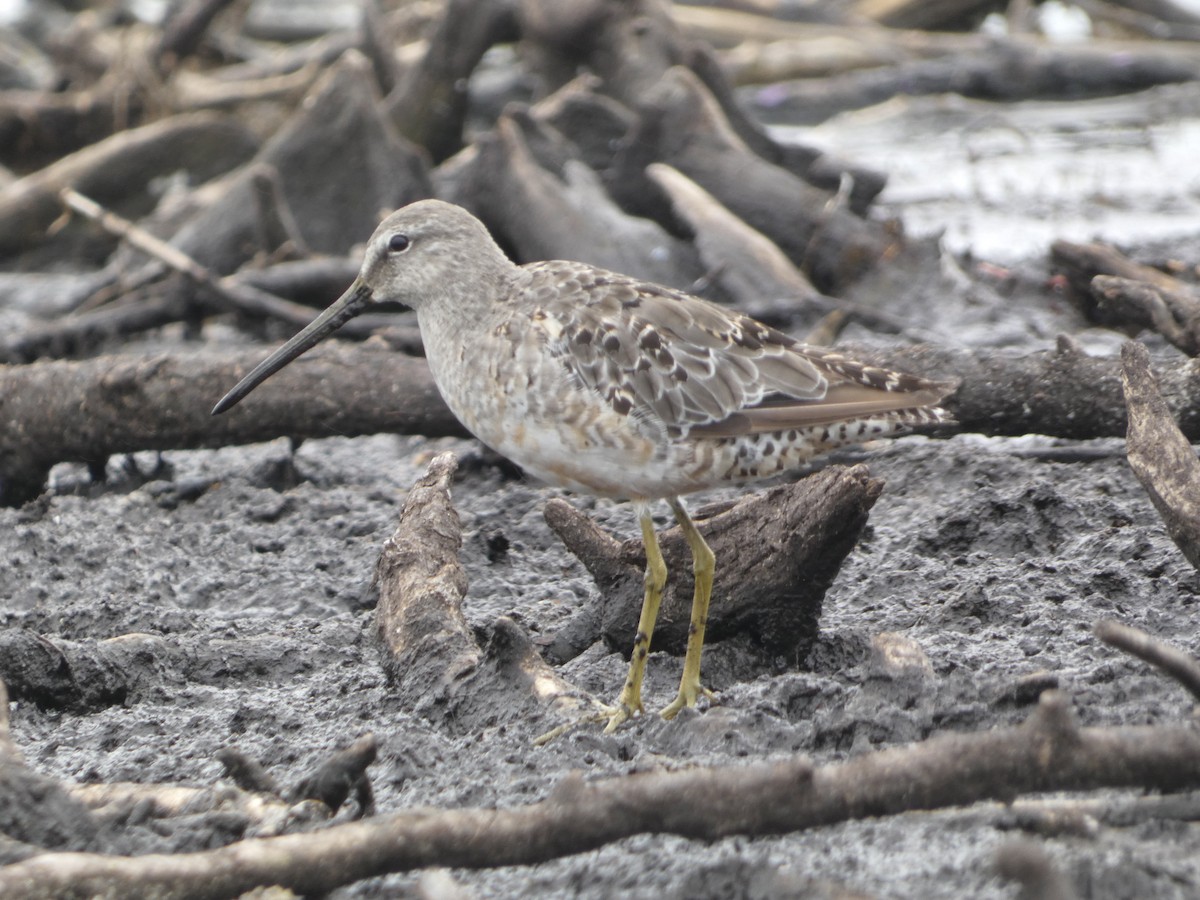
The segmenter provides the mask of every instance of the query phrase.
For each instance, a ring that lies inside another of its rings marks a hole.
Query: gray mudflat
[[[390,698],[374,636],[368,584],[381,544],[391,533],[405,492],[438,449],[475,455],[472,442],[386,437],[309,441],[293,455],[287,442],[215,451],[169,452],[163,477],[144,484],[111,461],[109,486],[72,495],[87,473],[67,466],[54,472],[59,495],[19,510],[0,509],[0,623],[74,641],[98,641],[139,632],[159,636],[138,660],[146,671],[121,702],[79,714],[19,703],[12,712],[12,735],[35,769],[66,781],[212,784],[220,775],[214,752],[230,744],[259,759],[284,782],[367,730],[379,736],[381,754],[371,770],[379,809],[523,804],[543,798],[571,770],[593,777],[663,766],[729,764],[799,752],[823,763],[949,731],[979,731],[1024,720],[1043,686],[1062,687],[1084,725],[1181,723],[1193,715],[1184,690],[1097,641],[1090,630],[1099,618],[1116,618],[1198,654],[1198,575],[1172,543],[1115,440],[1075,443],[1036,437],[993,439],[964,435],[943,441],[909,438],[836,458],[865,461],[888,485],[825,602],[820,641],[808,657],[767,668],[746,664],[736,644],[712,646],[706,657],[706,682],[718,692],[717,705],[667,724],[649,717],[609,737],[586,729],[538,750],[529,740],[554,721],[525,722],[497,709],[492,720],[434,727]],[[994,875],[994,852],[1013,835],[1000,804],[847,823],[779,838],[704,842],[643,836],[545,865],[451,874],[476,896],[787,897],[792,896],[1015,897],[1017,888]],[[1077,335],[1091,353],[1115,353],[1123,336],[1092,330],[1042,282],[1044,263],[1025,260],[1003,284],[924,242],[891,268],[858,284],[850,298],[906,319],[915,335],[950,343],[1023,352],[1050,347],[1058,331]],[[497,616],[510,615],[535,637],[549,634],[595,597],[595,586],[542,521],[541,508],[557,492],[508,479],[487,463],[464,465],[453,492],[467,532],[463,554],[471,585],[465,613],[484,633]],[[1044,838],[1045,848],[1084,897],[1195,897],[1200,889],[1200,828],[1160,823]],[[871,640],[881,632],[899,632],[922,647],[933,672],[904,682],[881,677],[871,664]],[[620,655],[596,646],[563,668],[564,677],[604,698],[617,695],[626,665]],[[658,653],[651,658],[648,705],[660,707],[672,697],[681,661]],[[335,893],[339,897],[408,897],[421,879],[408,874],[365,882]],[[578,497],[573,501],[623,537],[636,533],[627,508]],[[1152,249],[1188,256],[1185,237]],[[163,847],[148,831],[143,849]],[[1150,341],[1159,359],[1174,352]]]

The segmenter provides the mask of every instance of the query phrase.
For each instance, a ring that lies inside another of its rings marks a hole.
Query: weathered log
[[[462,542],[460,521],[449,499],[449,483],[457,464],[452,453],[437,455],[407,497],[396,531],[385,544],[375,571],[380,594],[375,619],[384,647],[384,667],[391,677],[398,701],[415,712],[464,734],[495,725],[502,716],[511,722],[552,705],[557,714],[578,712],[585,700],[543,661],[522,631],[508,618],[495,623],[488,644],[481,650],[460,609],[468,584],[458,557]]]
[[[1150,370],[1149,355],[1144,345],[1130,341],[1122,347],[1122,379],[1128,415],[1127,454],[1130,466],[1161,516],[1172,539],[1195,568],[1200,568],[1200,462],[1189,440],[1180,432]]]
[[[1133,92],[1159,85],[1191,81],[1200,77],[1200,59],[1185,45],[1159,44],[1149,48],[1136,43],[1095,41],[1082,45],[1050,45],[1034,40],[1011,37],[993,40],[977,51],[950,57],[911,61],[824,78],[801,79],[772,85],[769,92],[748,91],[740,94],[761,118],[769,122],[792,124],[817,124],[840,112],[872,106],[899,95],[919,96],[954,93],[971,98],[1008,102],[1029,99],[1073,100]]]
[[[870,476],[865,465],[849,468],[831,467],[798,482],[747,496],[731,506],[710,513],[702,508],[695,513],[696,523],[718,559],[707,633],[710,642],[744,634],[770,654],[801,655],[816,637],[822,598],[857,538],[884,483]],[[608,645],[627,654],[632,647],[641,605],[645,555],[640,539],[619,543],[605,535],[582,514],[561,499],[547,503],[546,521],[586,566],[601,590],[598,626]],[[687,641],[693,588],[690,554],[681,531],[676,526],[659,537],[669,576],[651,648],[682,654]],[[551,651],[559,660],[585,648],[585,636],[577,624],[569,624]],[[590,610],[584,617],[590,623],[596,619]]]
[[[1097,302],[1097,315],[1112,324],[1124,323],[1130,326],[1148,328],[1160,334],[1175,347],[1190,356],[1200,355],[1200,293],[1180,282],[1177,290],[1170,290],[1141,281],[1098,274],[1092,281],[1091,290]]]
[[[773,242],[738,218],[706,191],[677,170],[659,162],[648,166],[647,174],[670,198],[676,214],[688,224],[694,234],[694,242],[707,269],[715,280],[740,308],[760,310],[765,301],[793,307],[815,296],[816,292],[810,283]]]
[[[370,65],[358,51],[349,51],[316,85],[309,100],[266,142],[251,164],[228,183],[220,197],[192,218],[172,236],[172,243],[204,266],[221,275],[235,271],[259,249],[257,245],[257,208],[254,199],[256,175],[263,165],[278,173],[284,196],[306,244],[318,253],[344,254],[370,234],[380,211],[395,208],[431,194],[423,155],[397,135],[381,113]]]
[[[690,71],[676,66],[647,94],[638,109],[640,118],[637,128],[627,137],[610,185],[624,208],[640,212],[656,194],[648,189],[644,169],[652,162],[665,162],[697,183],[740,218],[772,240],[821,290],[830,290],[848,282],[884,257],[897,242],[880,224],[863,220],[831,202],[832,196],[752,152],[729,127],[714,99]]]
[[[80,362],[48,362],[0,369],[0,503],[18,504],[39,494],[51,465],[65,460],[102,461],[111,454],[146,449],[205,447],[270,440],[282,435],[323,436],[385,432],[463,435],[467,433],[445,407],[424,361],[376,347],[348,348],[333,346],[300,359],[229,415],[213,419],[209,414],[214,401],[248,372],[256,360],[256,355],[205,352],[180,356],[106,357]],[[369,389],[364,389],[364,372],[370,372]]]
[[[1068,296],[1090,322],[1134,331],[1144,328],[1153,328],[1186,353],[1195,356],[1200,342],[1200,295],[1193,286],[1159,269],[1135,262],[1110,245],[1095,242],[1082,244],[1059,240],[1052,244],[1051,260],[1056,272],[1065,276]]]
[[[435,162],[440,162],[462,147],[462,129],[467,107],[466,82],[485,52],[493,44],[517,39],[516,22],[510,3],[499,0],[447,0],[421,59],[404,74],[396,88],[386,99],[386,113],[399,133],[426,150]]]
[[[851,208],[862,213],[882,188],[885,179],[877,173],[833,159],[817,151],[781,145],[737,102],[726,74],[709,46],[686,38],[671,17],[671,5],[660,0],[628,0],[622,3],[575,2],[562,4],[559,0],[520,0],[522,31],[536,62],[534,69],[544,77],[547,91],[555,91],[576,76],[581,67],[601,77],[598,88],[628,108],[636,108],[674,66],[689,68],[721,109],[721,117],[742,143],[761,158],[825,189],[836,189],[844,172],[852,176]]]
[[[59,194],[68,187],[127,212],[148,209],[152,201],[147,190],[153,180],[173,172],[186,169],[195,181],[203,182],[242,163],[254,152],[257,143],[247,130],[230,117],[209,113],[197,113],[170,118],[104,139],[20,180],[0,191],[0,253],[11,253],[44,241],[47,228],[62,212]]]
[[[650,220],[628,215],[607,195],[598,175],[573,155],[573,147],[548,124],[541,124],[522,108],[510,108],[497,122],[494,132],[479,139],[471,150],[470,172],[458,170],[457,191],[450,196],[473,210],[520,263],[554,258],[576,260],[682,289],[689,289],[706,273],[694,248]]]
[[[44,363],[0,369],[0,501],[16,504],[38,494],[48,467],[60,461],[102,459],[110,454],[140,450],[215,446],[268,440],[283,436],[318,436],[388,432],[439,435],[467,433],[444,406],[424,362],[375,346],[339,347],[335,350],[317,351],[283,370],[238,409],[214,422],[207,420],[212,400],[245,374],[254,357],[204,353],[184,356],[112,357],[76,363]],[[1065,337],[1056,349],[1022,356],[924,346],[889,349],[860,345],[842,347],[851,356],[934,379],[959,379],[960,389],[945,402],[958,423],[946,429],[997,435],[1042,434],[1073,439],[1124,436],[1127,423],[1118,360],[1087,356]],[[1164,397],[1185,436],[1200,441],[1200,374],[1190,362],[1160,369],[1157,375]],[[371,391],[363,391],[362,372],[372,373]],[[406,331],[401,340],[409,343],[414,336]]]

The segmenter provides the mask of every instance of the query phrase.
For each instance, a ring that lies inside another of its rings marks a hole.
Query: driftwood
[[[69,639],[53,634],[39,634],[27,628],[0,628],[0,680],[6,681],[12,700],[79,714],[95,712],[114,705],[154,702],[188,685],[233,682],[243,684],[268,671],[280,672],[286,665],[278,638],[265,633],[240,634],[235,647],[214,662],[210,639],[185,635],[134,633],[103,639]],[[308,646],[305,666],[319,665],[325,651],[319,646]],[[197,494],[213,486],[212,480],[195,487]]]
[[[184,59],[194,53],[213,18],[230,0],[193,0],[171,6],[157,34],[142,28],[127,29],[116,53],[107,57],[97,47],[94,34],[88,26],[74,30],[75,46],[58,47],[61,57],[87,60],[80,68],[100,74],[93,83],[58,92],[6,92],[0,95],[0,162],[18,149],[24,158],[52,159],[111,136],[114,132],[141,124],[162,107],[165,81]]]
[[[182,321],[192,308],[181,296],[145,297],[139,292],[124,297],[122,302],[84,313],[60,317],[53,321],[34,325],[0,341],[0,366],[29,363],[39,359],[63,358],[86,352],[111,337],[136,334],[174,322]]]
[[[510,108],[491,132],[434,172],[438,194],[473,210],[521,262],[550,258],[578,259],[678,287],[688,287],[703,274],[694,248],[666,231],[679,231],[672,203],[643,170],[658,159],[678,169],[744,221],[776,240],[791,259],[822,276],[825,284],[857,274],[894,244],[881,226],[867,223],[834,204],[831,196],[756,153],[741,140],[706,87],[687,69],[677,68],[665,75],[635,112],[593,91],[594,82],[578,78],[532,109]]]
[[[959,389],[945,403],[957,421],[957,430],[993,435],[1021,435],[1033,433],[1078,440],[1125,435],[1126,415],[1119,360],[1087,355],[1069,338],[1061,335],[1055,349],[1014,357],[1002,352],[976,352],[924,346],[907,349],[881,350],[860,345],[846,345],[841,348],[851,355],[928,377],[960,379]],[[1200,375],[1189,363],[1162,368],[1158,373],[1160,387],[1184,434],[1200,440]]]
[[[1095,625],[1094,632],[1104,642],[1146,662],[1168,675],[1183,686],[1200,701],[1200,662],[1182,651],[1150,636],[1141,630],[1110,620],[1102,620]]]
[[[1132,470],[1147,492],[1163,520],[1171,537],[1193,566],[1200,568],[1200,463],[1190,442],[1179,430],[1150,370],[1149,355],[1144,345],[1130,341],[1122,347],[1122,379],[1128,414],[1127,455]]]
[[[458,464],[453,454],[443,452],[430,463],[425,476],[414,485],[406,498],[396,532],[385,544],[375,571],[381,594],[376,609],[376,624],[385,648],[384,666],[400,692],[401,701],[416,707],[409,697],[418,692],[436,703],[443,700],[439,692],[448,690],[478,665],[481,654],[460,607],[467,590],[466,575],[458,559],[462,541],[461,523],[449,499],[449,482]],[[435,681],[441,691],[428,688],[427,681]]]
[[[760,317],[762,304],[781,301],[790,306],[812,299],[816,292],[809,281],[772,241],[737,217],[700,186],[670,166],[654,162],[647,169],[647,174],[668,196],[677,215],[685,221],[694,233],[694,241],[707,270],[739,306],[755,317]]]
[[[391,677],[398,701],[419,714],[464,733],[495,724],[501,716],[508,720],[525,717],[550,704],[560,713],[578,710],[583,702],[578,691],[562,680],[541,658],[522,631],[508,618],[496,623],[486,647],[480,648],[460,609],[468,587],[458,556],[461,545],[461,524],[449,498],[449,483],[458,463],[452,453],[438,455],[408,495],[395,532],[385,544],[375,572],[380,594],[375,619],[383,643],[384,667]]]
[[[705,273],[693,246],[670,234],[655,221],[626,214],[609,196],[598,174],[573,156],[573,149],[554,128],[539,122],[523,109],[511,107],[497,122],[493,133],[479,139],[470,152],[471,159],[460,161],[454,197],[477,214],[521,262],[549,259],[585,260],[591,264],[682,289],[690,288]]]
[[[1171,291],[1145,282],[1098,274],[1093,280],[1091,289],[1098,303],[1098,314],[1111,323],[1121,322],[1154,330],[1183,352],[1190,356],[1200,355],[1200,295],[1181,284],[1180,289]]]
[[[804,79],[776,84],[767,95],[748,95],[756,112],[767,120],[799,124],[816,124],[837,113],[879,104],[899,94],[916,96],[955,93],[972,98],[1009,102],[1027,99],[1077,99],[1143,90],[1158,85],[1191,81],[1200,77],[1200,63],[1189,46],[1169,44],[1147,48],[1135,42],[1092,42],[1079,46],[1046,44],[1018,37],[995,40],[977,51],[943,58],[917,60],[823,78]]]
[[[197,308],[228,311],[231,301],[220,302],[171,283],[170,279],[125,295],[121,300],[86,312],[65,315],[48,322],[33,325],[0,342],[0,365],[28,363],[38,360],[69,358],[89,353],[113,338],[138,334],[170,323],[184,321],[196,314]],[[260,284],[283,289],[323,290],[321,306],[340,294],[340,289],[329,289],[322,276],[336,277],[347,271],[346,260],[306,260],[304,264],[288,263],[275,268],[299,266],[291,272],[273,273],[269,270],[248,270],[216,280],[220,287],[240,298],[234,304],[241,314],[285,322],[298,331],[316,315],[310,307],[297,305],[260,288]],[[340,337],[364,339],[382,330],[407,326],[412,318],[383,313],[359,316],[341,330]],[[311,270],[315,277],[312,283],[297,286],[293,280]],[[406,350],[414,349],[413,341],[392,344]],[[342,287],[357,273],[359,262],[352,261],[353,269]],[[419,340],[414,347],[420,352]]]
[[[815,639],[822,598],[857,539],[884,484],[870,477],[865,465],[849,468],[831,467],[798,482],[749,495],[728,508],[695,511],[697,525],[718,558],[707,635],[712,641],[745,634],[768,654],[802,655]],[[598,610],[589,610],[567,625],[547,651],[560,662],[579,653],[595,640],[597,628],[609,646],[627,654],[632,647],[641,603],[645,555],[640,539],[619,543],[563,500],[551,500],[544,510],[547,522],[595,578],[602,597]],[[689,551],[679,528],[672,528],[659,536],[669,576],[651,648],[681,654],[687,641],[693,586]]]
[[[653,192],[648,190],[644,169],[652,162],[669,164],[702,187],[747,224],[768,236],[822,290],[833,289],[882,259],[896,243],[881,224],[864,221],[831,201],[833,196],[752,152],[731,128],[712,95],[690,70],[676,66],[648,91],[638,107],[639,123],[626,138],[609,184],[623,207],[653,215]]]
[[[135,857],[49,853],[0,869],[0,893],[31,898],[110,894],[133,898],[231,898],[261,885],[280,885],[299,893],[316,894],[371,876],[435,865],[468,868],[525,865],[584,851],[639,833],[669,833],[707,841],[730,835],[778,834],[863,817],[968,804],[987,799],[1009,800],[1024,793],[1125,787],[1169,791],[1200,786],[1200,738],[1192,729],[1167,727],[1079,728],[1063,695],[1050,691],[1024,725],[976,734],[944,734],[915,745],[859,755],[848,762],[816,767],[803,758],[744,766],[644,773],[590,783],[570,776],[539,804],[505,809],[416,810],[332,827],[312,833],[242,841],[230,847],[199,853]]]
[[[1065,277],[1069,297],[1090,321],[1135,332],[1144,328],[1151,328],[1191,357],[1200,353],[1200,293],[1191,285],[1159,269],[1132,261],[1114,247],[1099,243],[1080,244],[1059,240],[1052,245],[1051,255],[1056,271]]]
[[[70,187],[120,209],[147,208],[146,192],[152,180],[184,168],[199,182],[224,172],[245,161],[256,149],[256,141],[244,127],[229,118],[211,113],[194,113],[164,120],[115,135],[75,153],[0,190],[0,253],[12,253],[44,240],[46,229],[61,215],[60,192]]]
[[[380,210],[389,210],[430,194],[422,154],[396,134],[382,113],[369,62],[353,50],[342,57],[314,88],[312,96],[263,146],[252,162],[226,185],[217,200],[189,219],[170,242],[205,266],[222,275],[232,273],[253,256],[257,246],[258,226],[255,177],[265,168],[278,174],[284,196],[306,245],[319,253],[346,254],[354,244],[369,236]]]
[[[904,61],[973,52],[988,42],[988,37],[975,33],[957,33],[874,27],[863,20],[852,23],[790,21],[724,8],[674,5],[671,14],[686,35],[716,47],[722,64],[733,83],[740,85],[777,82],[792,79],[826,76],[861,68],[891,65]]]
[[[61,461],[102,459],[111,454],[150,449],[178,449],[262,441],[284,436],[324,436],[389,432],[435,436],[467,434],[443,404],[424,362],[375,347],[342,347],[310,354],[277,375],[239,410],[212,422],[207,415],[212,401],[247,371],[253,357],[209,354],[101,358],[77,363],[58,362],[0,369],[0,396],[10,398],[0,409],[0,499],[11,505],[37,496],[49,467]],[[1040,434],[1073,439],[1124,436],[1127,425],[1119,361],[1086,355],[1067,338],[1060,338],[1057,349],[1022,356],[922,346],[889,350],[852,344],[841,348],[854,357],[933,379],[959,379],[960,388],[946,403],[958,423],[945,429],[996,435]],[[1185,438],[1200,440],[1200,374],[1188,363],[1158,371],[1160,389]],[[396,337],[402,347],[412,344],[416,335],[403,330]],[[371,373],[370,390],[364,389],[364,373]]]
[[[759,122],[749,116],[735,97],[726,73],[707,44],[688,39],[675,23],[670,5],[662,0],[631,0],[622,4],[603,3],[593,0],[565,3],[554,0],[520,0],[520,19],[526,47],[536,57],[535,69],[550,93],[572,80],[581,68],[600,76],[600,89],[628,108],[636,109],[672,67],[682,66],[690,70],[712,96],[729,128],[754,154],[825,190],[836,190],[846,175],[853,184],[849,204],[856,213],[864,212],[884,185],[884,176],[808,148],[781,145],[772,138]]]
[[[517,36],[513,11],[509,3],[501,2],[478,3],[474,0],[447,0],[421,59],[404,74],[386,102],[387,113],[397,130],[407,138],[426,149],[434,161],[439,162],[461,148],[468,99],[465,87],[467,80],[486,50],[494,44],[514,40]]]
[[[188,356],[104,357],[82,362],[52,362],[0,369],[0,419],[0,497],[6,504],[20,503],[40,493],[49,468],[61,460],[102,461],[111,454],[137,450],[213,446],[269,440],[282,435],[303,436],[350,435],[381,432],[462,435],[466,433],[444,405],[424,361],[385,350],[334,348],[305,356],[230,415],[214,419],[209,414],[214,401],[248,372],[255,361],[253,355],[203,352]]]

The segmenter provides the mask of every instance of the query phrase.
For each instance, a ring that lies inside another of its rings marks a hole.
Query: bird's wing
[[[619,413],[632,416],[654,428],[718,437],[803,427],[928,405],[941,399],[951,386],[856,363],[834,352],[808,347],[764,324],[691,295],[613,273],[569,263],[543,263],[527,266],[535,292],[546,295],[540,308],[556,322],[549,348],[579,380]],[[562,296],[581,298],[577,304],[563,307]]]

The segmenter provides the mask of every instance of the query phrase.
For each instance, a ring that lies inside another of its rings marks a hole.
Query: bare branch
[[[1095,625],[1094,632],[1105,643],[1141,659],[1178,681],[1196,698],[1200,700],[1200,662],[1182,651],[1154,638],[1142,630],[1110,620],[1102,620]]]
[[[707,841],[730,835],[778,834],[851,819],[1014,797],[1029,792],[1131,787],[1168,791],[1200,785],[1200,735],[1190,729],[1152,727],[1078,728],[1062,694],[1046,692],[1033,715],[1021,726],[972,734],[945,734],[913,746],[865,754],[845,763],[814,768],[803,758],[733,767],[638,774],[586,784],[579,776],[568,777],[543,802],[509,809],[413,810],[367,821],[339,825],[317,832],[243,841],[220,850],[171,856],[115,857],[92,854],[46,854],[0,870],[0,894],[30,898],[52,898],[116,895],[131,898],[231,898],[260,885],[279,884],[299,893],[316,894],[371,876],[431,866],[474,868],[531,864],[591,849],[639,833],[668,833]]]
[[[1130,466],[1161,516],[1171,537],[1193,566],[1200,567],[1200,463],[1190,443],[1180,431],[1149,367],[1149,355],[1144,345],[1130,341],[1122,347],[1122,382],[1128,410],[1127,454]]]

